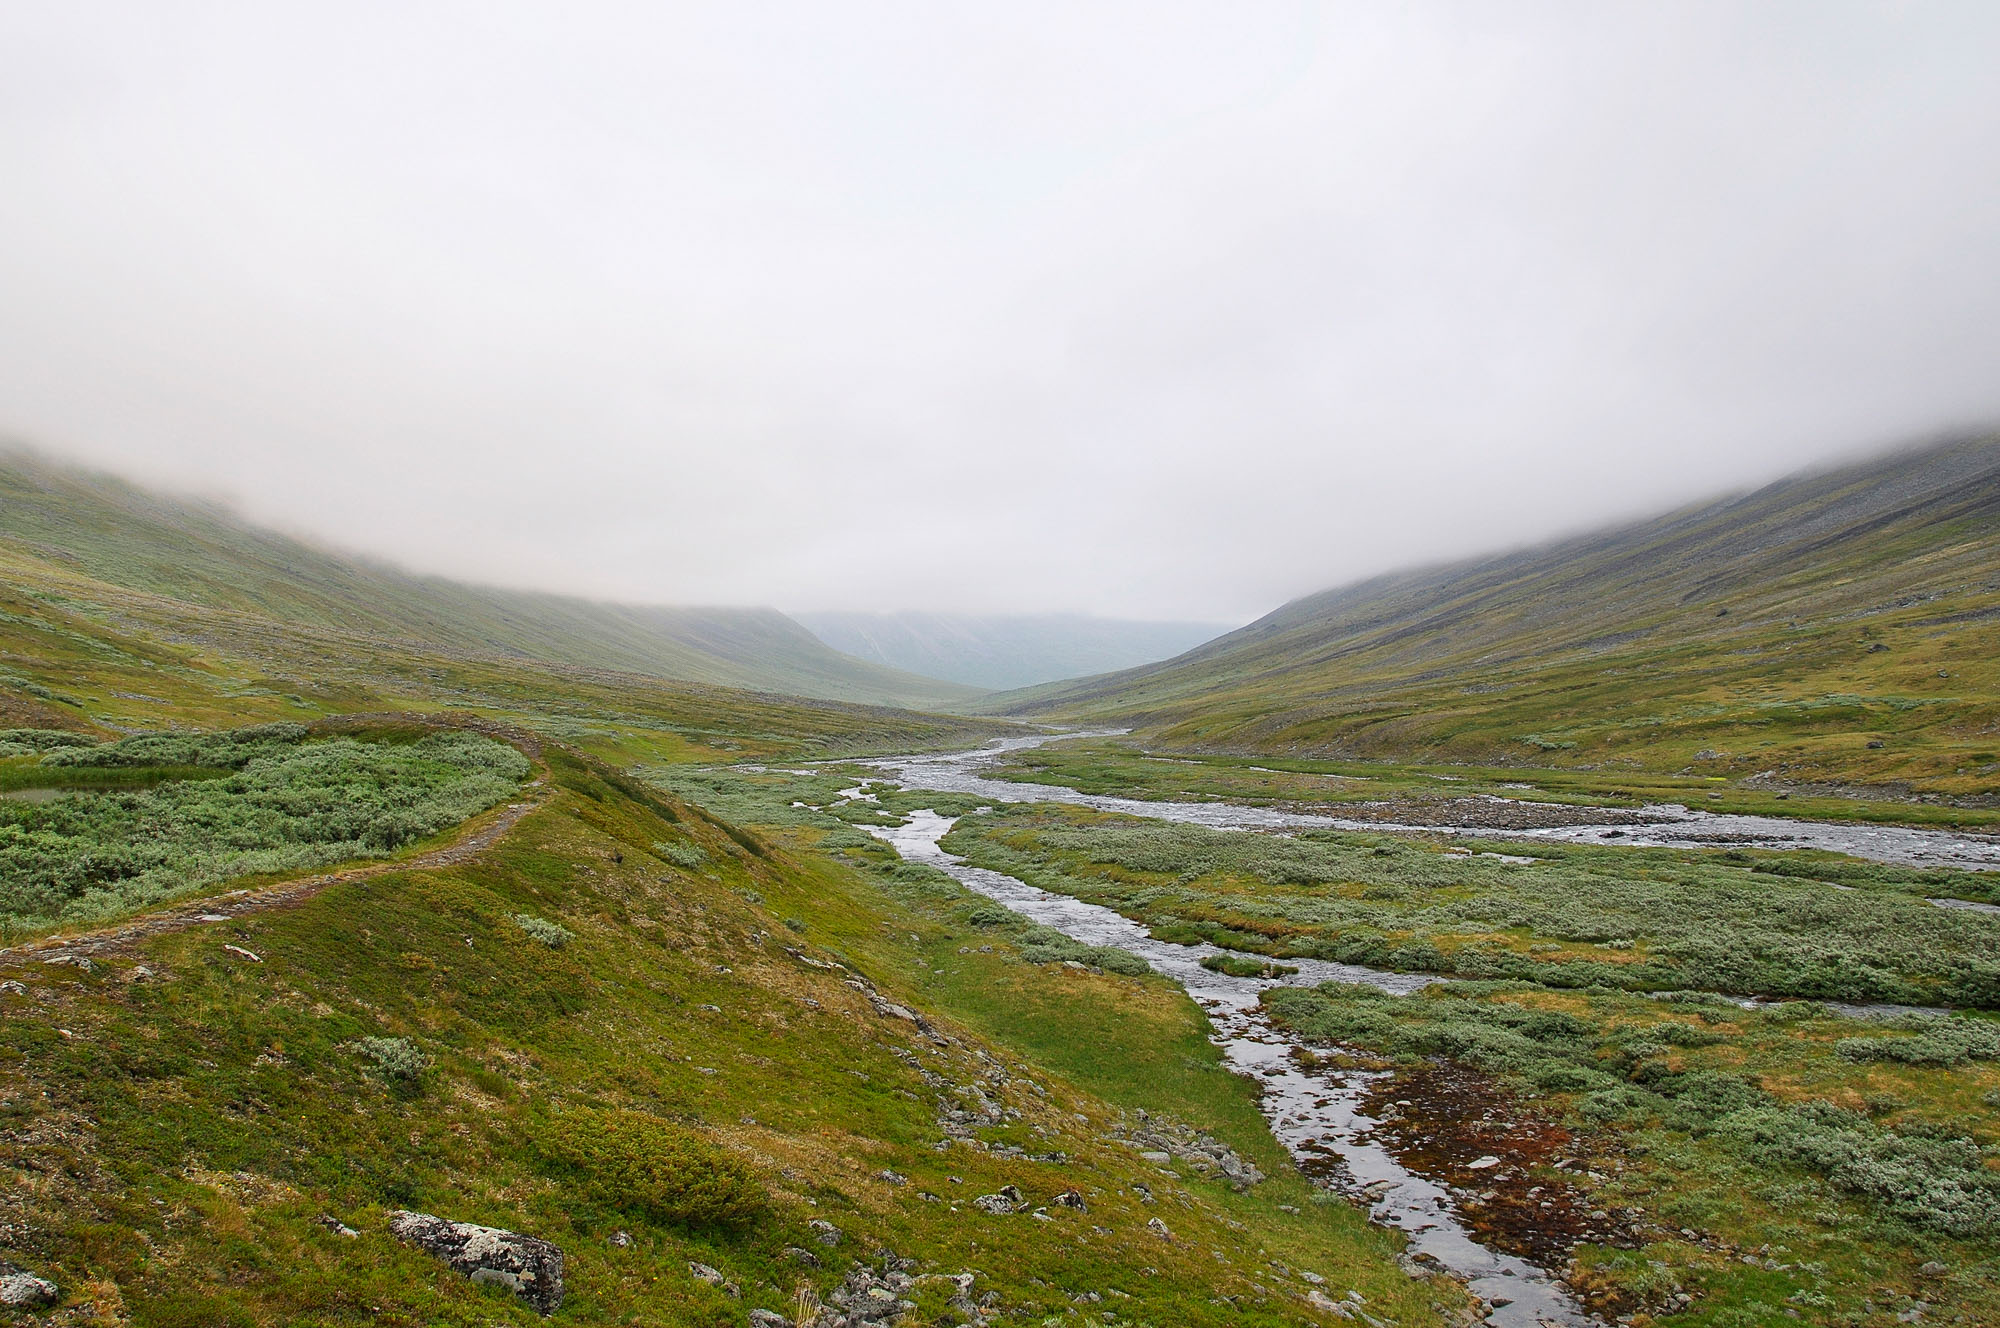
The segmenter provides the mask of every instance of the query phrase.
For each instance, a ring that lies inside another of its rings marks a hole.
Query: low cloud
[[[2000,10],[1986,4],[1011,6],[981,14],[927,6],[15,6],[0,29],[0,427],[74,458],[234,498],[256,517],[453,575],[645,600],[1241,618],[1347,577],[1596,524],[1871,448],[2000,419],[2000,175],[1991,164],[2000,133]]]

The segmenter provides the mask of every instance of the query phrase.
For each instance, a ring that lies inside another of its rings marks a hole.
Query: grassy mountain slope
[[[156,494],[107,476],[67,469],[24,453],[0,454],[0,545],[111,585],[210,609],[250,615],[281,624],[405,640],[469,655],[519,658],[862,703],[936,708],[963,702],[982,689],[939,682],[842,655],[776,610],[616,605],[557,595],[497,589],[420,576],[317,548],[241,521],[221,507]]]
[[[1777,769],[1792,778],[1892,782],[1969,795],[1991,790],[2000,730],[2000,440],[1985,437],[1792,478],[1751,493],[1526,551],[1389,575],[1296,601],[1236,632],[1165,663],[997,699],[1008,712],[1125,721],[1165,745],[1254,752],[1554,764],[1604,762],[1667,769],[1704,765],[1721,774]]]
[[[389,612],[365,619],[340,607],[378,583],[333,559],[295,568],[226,526],[176,555],[170,526],[98,509],[103,543],[67,538],[45,505],[38,539],[0,539],[0,727],[160,734],[161,769],[47,765],[31,743],[0,750],[0,789],[55,898],[68,889],[89,907],[29,908],[17,879],[0,872],[0,946],[0,1162],[17,1181],[0,1199],[0,1259],[58,1285],[59,1305],[0,1318],[80,1326],[542,1323],[504,1287],[477,1284],[389,1235],[388,1213],[403,1207],[528,1231],[564,1248],[569,1293],[554,1323],[740,1326],[752,1307],[800,1321],[815,1304],[891,1287],[918,1306],[913,1323],[983,1321],[971,1302],[987,1297],[1008,1322],[1040,1322],[1088,1293],[1138,1324],[1332,1324],[1340,1318],[1305,1269],[1405,1324],[1462,1321],[1462,1291],[1402,1272],[1396,1239],[1351,1205],[1319,1203],[1263,1126],[1254,1086],[1224,1070],[1197,1007],[1166,981],[1028,963],[1019,944],[970,918],[982,901],[869,840],[837,852],[820,842],[844,828],[781,804],[775,826],[727,821],[617,772],[971,743],[1003,726],[984,721],[737,689],[417,640]],[[404,815],[438,776],[418,736],[434,729],[507,736],[534,767],[490,809],[444,831]],[[1222,1141],[1271,1176],[1249,1191],[1200,1175],[1170,1177],[1126,1140],[1142,1109]],[[197,730],[307,720],[299,752],[231,773]],[[180,855],[128,863],[120,827],[131,822]],[[989,1214],[971,1202],[1011,1185],[1044,1213]],[[301,855],[284,847],[302,819],[316,836]],[[211,844],[153,814],[196,818]],[[414,837],[372,850],[383,826]],[[1074,1187],[1088,1211],[1053,1202]]]
[[[793,615],[834,649],[890,667],[985,688],[1015,688],[1125,668],[1171,657],[1229,630],[1224,624],[1125,621],[1078,615],[967,615],[932,613],[856,613],[826,612]]]
[[[753,1307],[802,1321],[815,1305],[875,1284],[916,1303],[905,1323],[979,1323],[981,1298],[1011,1322],[1040,1322],[1091,1296],[1137,1324],[1333,1324],[1346,1319],[1296,1269],[1361,1296],[1385,1322],[1442,1323],[1463,1305],[1455,1286],[1404,1276],[1393,1238],[1348,1204],[1320,1205],[1262,1127],[1253,1085],[1223,1071],[1195,1007],[1165,981],[1034,966],[967,920],[978,902],[940,876],[913,883],[879,845],[857,862],[813,851],[825,829],[744,830],[560,748],[530,745],[538,765],[529,811],[494,845],[461,861],[334,883],[307,898],[143,937],[79,963],[53,951],[1,955],[0,1159],[17,1179],[0,1199],[0,1253],[60,1286],[63,1304],[42,1321],[80,1325],[529,1324],[544,1321],[503,1286],[478,1284],[390,1237],[387,1215],[405,1207],[532,1233],[563,1247],[568,1293],[554,1323],[739,1326]],[[1163,1170],[1117,1137],[1141,1107],[1213,1134],[1273,1175],[1252,1189]],[[983,1212],[971,1200],[1012,1186],[1041,1214]],[[1085,1209],[1053,1202],[1074,1189]]]
[[[386,711],[465,712],[596,745],[613,759],[720,760],[892,750],[980,740],[1002,726],[983,721],[668,680],[648,675],[462,652],[340,628],[301,625],[124,588],[90,578],[65,563],[22,552],[0,539],[0,727],[67,729],[102,736],[163,729],[212,728]]]

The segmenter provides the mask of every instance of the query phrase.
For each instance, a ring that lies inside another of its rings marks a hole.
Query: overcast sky
[[[1508,545],[1770,478],[1794,468],[2000,417],[2000,3],[1890,3],[987,3],[158,4],[0,5],[0,432],[142,479],[229,497],[254,518],[454,576],[650,601],[1249,619],[1291,596],[1401,564]]]

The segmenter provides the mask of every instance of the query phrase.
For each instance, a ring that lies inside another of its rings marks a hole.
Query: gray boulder
[[[424,1213],[397,1211],[390,1215],[389,1229],[394,1236],[427,1252],[474,1281],[496,1283],[510,1288],[520,1299],[543,1316],[553,1314],[564,1298],[562,1250],[546,1240],[512,1231],[452,1221]]]
[[[42,1308],[55,1304],[60,1298],[60,1289],[53,1282],[27,1272],[12,1263],[0,1259],[0,1305],[12,1308]]]
[[[1005,1215],[1013,1213],[1025,1207],[1025,1199],[1021,1191],[1013,1185],[1007,1185],[996,1193],[979,1196],[973,1200],[974,1206],[992,1215]]]

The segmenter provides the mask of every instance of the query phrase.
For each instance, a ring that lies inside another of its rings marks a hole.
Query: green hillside
[[[977,743],[1007,725],[754,691],[503,652],[531,638],[421,640],[415,604],[465,610],[433,638],[496,621],[501,597],[382,574],[141,493],[17,467],[9,472],[0,563],[0,1162],[15,1179],[0,1205],[0,1321],[74,1325],[671,1324],[844,1323],[834,1305],[917,1323],[1043,1322],[1086,1293],[1140,1324],[1332,1325],[1347,1319],[1322,1285],[1402,1323],[1459,1322],[1467,1299],[1456,1283],[1405,1275],[1397,1237],[1315,1190],[1265,1129],[1253,1084],[1225,1070],[1197,1006],[1162,977],[1066,966],[980,912],[985,900],[781,792],[728,819],[659,786],[794,775],[703,774],[714,765]],[[561,1248],[566,1293],[557,1311],[397,1240],[391,1223],[402,1208],[524,1232]],[[1164,1171],[1134,1138],[1134,1128],[1171,1128],[1203,1166]],[[1222,1175],[1209,1152],[1254,1166],[1256,1185]],[[864,772],[829,766],[818,782],[841,786]]]
[[[1245,628],[1165,663],[994,699],[996,709],[1130,724],[1150,743],[1214,751],[1707,771],[1738,776],[1775,769],[1792,781],[1849,780],[1971,795],[1991,791],[2000,733],[2000,441],[1989,436],[1792,478],[1751,493],[1533,549],[1385,576],[1292,602]]]
[[[246,523],[223,508],[153,493],[115,478],[62,467],[24,452],[0,453],[0,547],[118,588],[287,625],[403,640],[467,655],[534,660],[828,699],[920,708],[951,707],[979,694],[982,689],[928,679],[841,654],[790,619],[771,609],[685,608],[607,604],[566,596],[497,589],[420,576],[317,548]]]

